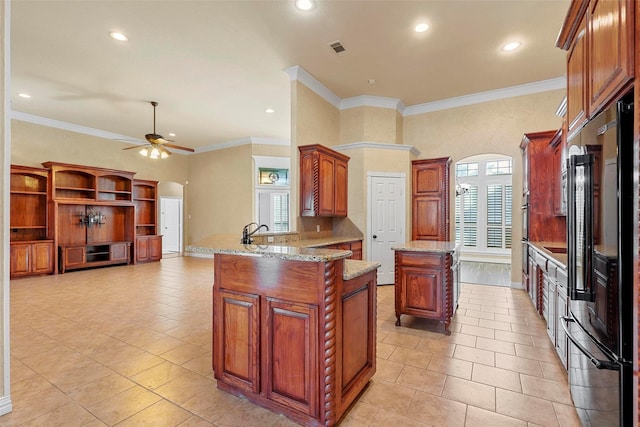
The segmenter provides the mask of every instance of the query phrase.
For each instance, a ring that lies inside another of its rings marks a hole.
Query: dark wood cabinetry
[[[130,264],[130,254],[131,242],[118,242],[111,243],[84,245],[74,246],[76,245],[59,245],[60,273],[64,273],[69,270],[119,264]]]
[[[226,391],[244,396],[253,402],[283,414],[304,425],[335,425],[365,386],[375,371],[376,270],[350,280],[342,280],[343,259],[325,262],[297,261],[219,253],[215,255],[213,305],[213,365],[218,387]]]
[[[54,247],[49,224],[49,205],[48,170],[39,168],[12,165],[10,173],[10,277],[14,278],[35,275],[52,273],[54,268]]]
[[[555,45],[567,51],[567,114],[569,138],[585,124],[587,120],[596,116],[628,88],[634,76],[634,21],[635,5],[633,0],[581,0],[572,2]]]
[[[527,235],[522,237],[534,242],[566,242],[566,217],[556,215],[556,206],[555,197],[559,190],[554,188],[561,185],[561,170],[555,162],[559,159],[554,159],[555,148],[551,141],[560,141],[560,131],[552,130],[542,132],[528,133],[524,135],[520,145],[523,155],[523,160],[529,167],[524,171],[523,186],[529,190],[524,196],[528,201],[528,205],[523,206],[523,224],[526,224]],[[550,183],[554,186],[550,191]]]
[[[321,145],[300,146],[300,216],[347,217],[348,184],[348,157]]]
[[[348,250],[352,251],[353,255],[348,258],[355,260],[362,260],[362,240],[358,240],[356,241],[346,242],[335,244],[324,246],[322,247],[328,249],[333,249]]]
[[[412,161],[412,240],[425,240],[448,241],[450,224],[449,211],[449,174],[451,158],[441,158]]]
[[[157,234],[158,227],[157,214],[158,199],[157,196],[157,181],[143,180],[133,180],[133,200],[135,205],[136,217],[135,230],[136,228],[135,262],[159,261],[162,257],[162,236]]]
[[[445,327],[445,334],[450,335],[449,325],[457,304],[457,298],[459,294],[458,267],[457,252],[424,252],[395,250],[395,298],[396,326],[400,326],[400,316],[404,314],[441,321]]]

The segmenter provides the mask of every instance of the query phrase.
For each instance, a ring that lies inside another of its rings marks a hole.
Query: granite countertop
[[[401,251],[428,252],[444,253],[455,252],[460,246],[454,241],[437,241],[416,240],[396,245],[391,248],[392,250]]]
[[[566,252],[567,244],[563,242],[536,242],[528,241],[529,245],[535,248],[539,252],[548,258],[552,259],[555,263],[561,266],[566,269],[568,260]],[[564,253],[560,252],[553,252],[547,248],[562,248],[566,251]]]
[[[287,245],[298,247],[312,248],[330,245],[349,242],[363,240],[363,237],[339,237],[334,236],[330,237],[321,238],[313,239],[305,239],[294,242],[288,242]]]
[[[358,260],[345,259],[344,263],[343,280],[349,280],[375,270],[381,266],[381,264],[376,262],[370,262]]]
[[[225,237],[214,236],[206,238],[186,247],[186,251],[205,254],[217,254],[215,253],[249,256],[259,256],[270,257],[288,260],[292,260],[316,262],[326,262],[344,258],[351,256],[352,252],[348,250],[324,249],[317,249],[306,247],[283,246],[269,245],[241,244],[237,237]]]

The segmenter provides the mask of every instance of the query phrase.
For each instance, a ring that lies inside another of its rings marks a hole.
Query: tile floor
[[[291,421],[217,389],[211,368],[211,306],[212,260],[179,256],[156,263],[72,272],[62,275],[22,279],[11,281],[11,392],[14,411],[0,418],[0,426],[296,426]],[[523,290],[464,284],[451,336],[443,336],[441,325],[403,315],[403,327],[394,326],[393,286],[378,287],[378,363],[376,376],[341,424],[345,426],[580,426],[566,383],[566,377],[547,337],[543,322],[537,317]]]

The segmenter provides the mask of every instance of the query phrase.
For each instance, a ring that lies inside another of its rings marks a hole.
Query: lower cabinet
[[[119,264],[129,264],[131,261],[131,242],[114,242],[89,245],[79,245],[59,246],[59,269],[60,273],[64,273],[69,270]]]
[[[54,256],[53,241],[48,240],[46,241],[16,242],[11,242],[10,247],[10,278],[15,278],[36,275],[53,273],[54,265]]]
[[[395,296],[396,326],[401,326],[400,319],[402,313],[418,317],[440,320],[445,325],[445,334],[450,335],[449,325],[455,310],[459,293],[459,284],[457,270],[458,263],[454,260],[455,254],[449,253],[402,251],[396,251],[395,260],[396,275]]]
[[[136,262],[140,262],[159,261],[162,257],[162,235],[145,235],[136,237],[135,258]]]
[[[356,241],[346,242],[335,244],[323,246],[323,248],[330,249],[351,250],[353,253],[349,259],[358,260],[362,260],[362,240],[358,240]]]

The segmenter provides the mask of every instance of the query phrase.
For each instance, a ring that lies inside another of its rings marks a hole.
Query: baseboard
[[[0,416],[4,415],[11,412],[12,410],[12,406],[11,395],[0,398]]]
[[[511,282],[510,288],[520,289],[524,289],[523,284],[520,282]]]

